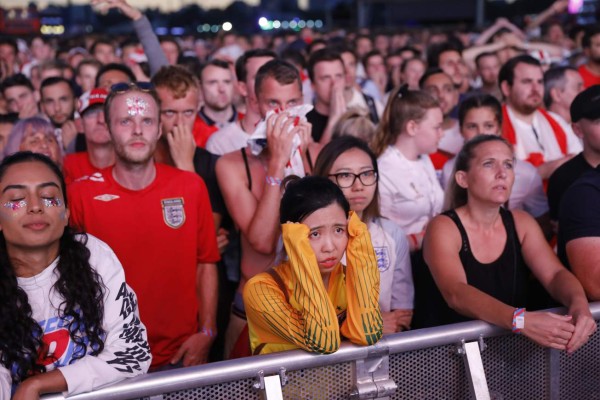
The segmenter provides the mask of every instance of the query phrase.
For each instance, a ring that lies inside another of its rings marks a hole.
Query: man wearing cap
[[[559,183],[566,186],[568,182],[574,182],[565,192],[561,200],[559,198],[558,253],[561,260],[576,276],[580,281],[590,301],[600,301],[600,114],[600,84],[589,88],[576,97],[571,107],[571,114],[575,132],[582,138],[584,145],[584,151],[556,172],[561,174]]]
[[[66,183],[68,184],[82,177],[90,176],[95,172],[110,166],[114,164],[115,158],[114,147],[106,123],[104,113],[104,105],[108,92],[102,88],[96,88],[83,94],[80,98],[79,112],[81,117],[87,151],[79,152],[67,155],[64,159],[63,169]]]
[[[503,65],[499,74],[499,83],[505,102],[503,109],[503,136],[514,145],[516,158],[528,161],[537,168],[538,172],[543,179],[548,179],[555,170],[574,155],[581,151],[581,144],[568,125],[562,123],[554,118],[542,108],[544,92],[543,77],[543,72],[539,61],[528,55],[521,55],[512,58]]]
[[[587,89],[575,97],[570,108],[573,130],[583,143],[583,151],[559,167],[549,179],[547,192],[550,210],[550,216],[553,221],[558,221],[561,199],[569,187],[580,177],[585,173],[594,169],[600,164],[600,85],[596,85]]]

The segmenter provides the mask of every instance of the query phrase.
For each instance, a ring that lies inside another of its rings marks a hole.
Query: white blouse
[[[378,159],[380,205],[382,215],[397,223],[407,234],[416,234],[423,230],[432,217],[440,213],[443,205],[444,194],[437,177],[431,160],[427,155],[423,155],[414,161],[408,160],[395,146],[390,145]]]

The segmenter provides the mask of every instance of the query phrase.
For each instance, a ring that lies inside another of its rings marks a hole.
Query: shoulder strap
[[[279,288],[283,293],[285,297],[286,302],[290,303],[289,302],[289,295],[287,291],[287,289],[280,275],[273,269],[270,269],[265,272],[268,274],[272,277],[278,286]],[[253,350],[253,355],[258,355],[266,345],[268,343],[261,343]]]
[[[469,251],[469,246],[468,237],[465,229],[460,219],[455,210],[448,210],[442,213],[442,214],[450,218],[455,224],[460,232],[462,244],[462,251]]]
[[[379,119],[374,99],[370,96],[364,93],[362,93],[364,99],[368,107],[369,111],[369,115],[371,120],[374,124],[378,124],[379,123]]]
[[[567,146],[567,141],[566,134],[560,124],[545,110],[540,108],[538,110],[545,118],[551,126],[552,129],[560,149],[563,155],[566,155],[568,151]]]
[[[273,269],[268,269],[270,270],[266,271],[275,281],[279,288],[283,293],[285,297],[286,302],[290,303],[289,302],[289,295],[286,287],[280,275]]]
[[[251,192],[252,188],[252,180],[251,173],[245,147],[241,149],[241,153],[244,161],[248,182],[248,187]]]
[[[314,168],[314,167],[311,155],[309,150],[307,147],[306,153],[307,161],[310,169],[310,173],[311,175]]]
[[[516,134],[508,113],[506,105],[503,105],[502,108],[503,123],[502,124],[502,135],[507,141],[513,145],[517,144],[516,143]]]

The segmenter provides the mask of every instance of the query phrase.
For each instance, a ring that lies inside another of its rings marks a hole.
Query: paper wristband
[[[525,325],[525,321],[524,316],[525,312],[525,308],[516,308],[513,314],[512,327],[512,331],[515,333],[520,334],[522,329],[524,329]]]

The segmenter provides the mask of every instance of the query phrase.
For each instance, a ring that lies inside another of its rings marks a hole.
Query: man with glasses
[[[113,142],[116,157],[114,166],[72,184],[69,188],[72,224],[106,241],[114,250],[125,268],[130,284],[138,294],[141,316],[148,330],[149,341],[153,356],[152,370],[200,364],[206,362],[210,348],[216,334],[215,316],[218,293],[216,263],[219,259],[214,225],[205,183],[194,173],[179,170],[163,164],[155,164],[153,158],[156,145],[162,133],[160,123],[160,101],[152,85],[148,83],[126,84],[114,84],[104,106],[106,123]]]

